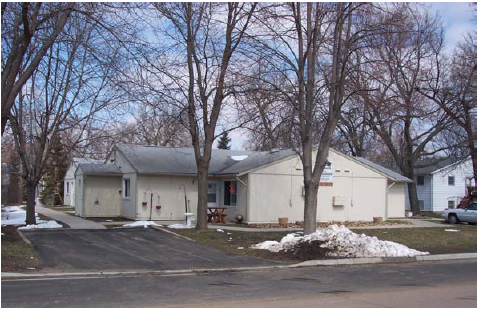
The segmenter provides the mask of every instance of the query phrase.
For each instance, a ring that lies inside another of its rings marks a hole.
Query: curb
[[[448,260],[471,259],[477,259],[477,253],[459,253],[457,254],[441,254],[420,256],[410,257],[397,257],[375,258],[352,258],[346,259],[324,260],[312,260],[292,265],[290,267],[302,267],[319,266],[342,265],[356,265],[363,264],[396,263],[405,263],[427,261],[444,261]]]
[[[106,278],[145,275],[159,275],[194,274],[224,272],[264,271],[269,270],[276,270],[298,268],[318,266],[362,265],[367,264],[405,263],[431,261],[439,261],[473,259],[477,259],[477,253],[460,253],[456,254],[444,254],[410,257],[373,258],[357,258],[326,260],[312,260],[295,264],[287,265],[260,266],[254,267],[221,268],[211,269],[193,269],[171,270],[147,271],[101,272],[65,273],[1,273],[1,280],[21,280],[62,279],[72,279],[91,278],[92,276]]]
[[[29,245],[32,246],[32,244],[27,238],[21,230],[17,229],[16,230],[17,233],[24,242]]]

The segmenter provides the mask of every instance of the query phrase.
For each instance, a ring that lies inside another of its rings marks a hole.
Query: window
[[[207,194],[207,202],[210,203],[214,204],[217,203],[217,184],[215,183],[208,183]]]
[[[68,182],[66,182],[66,194],[69,194],[69,189],[70,183]]]
[[[455,204],[454,201],[450,200],[448,202],[448,209],[454,209],[455,208]]]
[[[237,181],[225,181],[224,184],[224,205],[227,206],[236,206],[237,200]]]
[[[418,205],[420,210],[424,210],[424,201],[422,200],[418,200]]]
[[[125,198],[129,198],[130,196],[130,179],[123,179],[123,197]]]
[[[477,208],[477,203],[473,203],[471,204],[466,208],[469,210],[475,210],[476,212]]]
[[[455,184],[455,177],[453,176],[448,176],[448,185],[450,186],[454,186]]]
[[[417,176],[417,185],[424,185],[424,176]]]

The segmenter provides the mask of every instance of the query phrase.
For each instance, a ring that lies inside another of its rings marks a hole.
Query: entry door
[[[219,182],[208,182],[207,199],[207,205],[211,207],[218,206],[219,206]]]

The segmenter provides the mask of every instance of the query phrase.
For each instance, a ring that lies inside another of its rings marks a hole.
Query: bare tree
[[[42,60],[63,29],[70,15],[76,4],[74,2],[66,3],[28,3],[30,2],[16,3],[13,2],[9,3],[2,3],[2,88],[1,103],[2,107],[1,122],[2,127],[1,132],[3,136],[8,118],[16,99],[23,87],[31,77]]]
[[[27,224],[35,224],[35,189],[44,174],[52,152],[52,146],[56,144],[59,138],[70,151],[66,151],[66,155],[82,140],[84,130],[95,114],[106,107],[116,95],[122,95],[111,90],[111,78],[113,65],[110,60],[115,58],[116,50],[102,49],[100,31],[80,15],[70,18],[60,39],[53,43],[21,91],[15,103],[9,116],[9,124],[21,162],[22,168],[21,175],[24,179],[27,193]],[[62,133],[73,130],[74,134],[67,136]],[[93,42],[96,51],[101,50],[101,54],[92,52]]]
[[[165,96],[169,98],[171,104],[175,104],[187,111],[187,126],[192,139],[197,166],[198,188],[198,208],[197,229],[207,229],[207,186],[208,172],[213,142],[220,134],[216,134],[216,127],[224,102],[231,94],[228,90],[228,81],[231,59],[238,46],[242,40],[256,6],[256,4],[238,3],[216,4],[212,3],[177,3],[171,4],[161,3],[154,5],[158,12],[168,21],[170,27],[166,31],[174,45],[175,57],[171,55],[168,64],[159,69],[162,76],[158,78],[163,85],[170,84],[169,90],[164,90]],[[180,60],[185,56],[185,62]]]
[[[385,20],[394,16],[399,22],[389,23],[386,30],[371,37],[371,44],[375,47],[362,57],[366,58],[361,68],[362,73],[359,78],[354,79],[355,87],[370,90],[360,92],[360,96],[367,105],[369,112],[370,124],[376,133],[387,147],[397,166],[406,177],[414,179],[414,170],[420,158],[434,155],[448,147],[435,144],[436,138],[449,124],[448,118],[438,106],[420,94],[417,90],[422,81],[434,76],[443,41],[443,33],[437,18],[421,12],[415,4],[393,4],[381,13],[377,12],[376,17]],[[410,182],[408,186],[410,204],[414,215],[419,213],[417,192],[415,182]]]
[[[354,70],[354,50],[360,47],[360,42],[366,33],[373,30],[374,25],[362,22],[370,5],[347,3],[289,3],[287,4],[274,4],[262,9],[255,21],[258,25],[254,30],[258,32],[254,44],[261,53],[266,52],[274,72],[282,74],[283,82],[275,87],[294,109],[292,136],[299,140],[296,150],[301,159],[303,167],[305,195],[304,216],[304,232],[308,234],[316,230],[318,189],[321,176],[327,161],[329,149],[336,126],[341,114],[342,107],[348,96],[346,87],[350,73]]]
[[[476,133],[477,99],[477,48],[476,31],[473,33],[469,33],[454,52],[453,57],[450,61],[443,60],[437,62],[437,70],[435,77],[427,80],[419,86],[417,90],[429,99],[438,104],[457,126],[457,128],[452,128],[454,137],[446,139],[449,141],[453,141],[452,148],[457,148],[459,142],[463,141],[473,162],[473,170],[476,188],[477,174],[477,162],[476,143],[477,137]]]

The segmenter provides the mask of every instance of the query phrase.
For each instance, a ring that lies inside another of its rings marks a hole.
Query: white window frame
[[[122,187],[122,191],[123,199],[130,199],[131,195],[131,179],[129,178],[123,178]],[[128,190],[126,190],[126,182],[128,182]],[[128,193],[128,195],[125,194]]]
[[[216,202],[207,202],[207,206],[210,207],[219,207],[220,205],[221,198],[220,193],[220,182],[218,181],[208,181],[207,185],[212,184],[214,184],[216,187],[215,193],[216,197]],[[209,195],[210,194],[208,190],[207,195]]]

